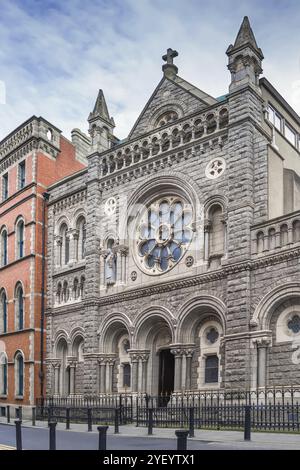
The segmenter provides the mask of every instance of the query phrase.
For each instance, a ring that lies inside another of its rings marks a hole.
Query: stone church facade
[[[163,77],[136,122],[127,139],[120,141],[113,135],[114,121],[110,116],[102,91],[98,95],[94,109],[88,118],[91,143],[87,168],[50,186],[48,218],[47,395],[90,395],[145,392],[155,395],[184,391],[268,387],[300,384],[300,152],[300,118],[265,78],[261,78],[263,56],[246,16],[234,43],[226,50],[231,78],[228,93],[218,99],[210,96],[180,77],[174,60],[178,52],[169,49],[164,57]]]

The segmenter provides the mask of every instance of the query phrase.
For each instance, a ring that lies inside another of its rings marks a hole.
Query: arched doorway
[[[174,335],[171,326],[165,318],[158,314],[153,313],[153,315],[149,316],[142,322],[137,330],[136,337],[137,350],[144,351],[148,351],[148,361],[146,371],[147,376],[146,381],[147,385],[146,389],[147,393],[155,396],[164,395],[170,395],[174,389],[174,357],[171,353],[170,346],[173,342]]]
[[[162,349],[159,353],[159,375],[158,392],[159,396],[170,396],[174,389],[174,354],[172,354],[170,349]]]

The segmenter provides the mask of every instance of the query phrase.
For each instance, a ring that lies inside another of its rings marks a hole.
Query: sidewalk
[[[251,440],[252,444],[257,444],[261,447],[264,446],[271,446],[275,448],[282,449],[286,447],[300,449],[300,434],[294,434],[274,432],[270,433],[264,432],[251,432]],[[222,443],[239,444],[244,443],[244,433],[241,431],[195,430],[195,436],[192,440],[210,443]],[[153,436],[148,436],[146,427],[137,427],[134,425],[123,425],[119,427],[119,436],[128,437],[140,437],[174,439],[175,435],[175,428],[153,428]],[[77,432],[87,432],[87,424],[70,423],[70,431]],[[35,428],[47,428],[47,422],[37,421]],[[61,431],[66,429],[65,423],[57,423],[56,429]],[[31,420],[25,420],[21,423],[23,427],[32,427]],[[108,435],[114,435],[114,427],[109,425]],[[0,424],[7,424],[6,418],[0,418]],[[97,429],[97,425],[93,425],[92,433],[98,433]],[[14,425],[14,419],[11,419],[10,425]]]

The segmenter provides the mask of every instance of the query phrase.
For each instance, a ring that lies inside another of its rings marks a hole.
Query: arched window
[[[8,382],[7,378],[8,374],[8,364],[7,357],[5,353],[0,353],[0,395],[7,395],[7,386]]]
[[[83,299],[84,299],[85,295],[85,277],[83,276],[81,276],[80,283],[80,298]]]
[[[8,238],[6,229],[4,229],[1,234],[1,266],[3,266],[7,265],[8,261],[7,244],[7,242]]]
[[[223,255],[224,253],[224,224],[222,218],[223,213],[222,208],[219,204],[215,204],[209,209],[210,231],[210,237],[209,250],[210,256],[218,254]]]
[[[62,284],[59,282],[57,286],[56,297],[56,303],[59,304],[61,303],[62,288]]]
[[[269,249],[271,250],[275,249],[276,243],[276,232],[274,228],[270,228],[268,232],[269,244]]]
[[[17,227],[17,258],[22,258],[24,255],[24,221],[22,220],[18,222]]]
[[[21,353],[18,353],[15,358],[15,378],[16,392],[16,396],[21,397],[24,395],[24,361],[23,357]]]
[[[263,252],[264,248],[264,233],[261,231],[257,233],[257,252],[259,253]]]
[[[21,331],[24,327],[24,295],[22,286],[19,283],[16,288],[15,296],[16,312],[16,329]]]
[[[73,299],[76,300],[77,300],[80,295],[79,288],[79,283],[77,278],[75,278],[73,284]]]
[[[280,228],[280,241],[282,247],[288,243],[288,226],[285,224],[283,224]]]
[[[211,355],[206,357],[205,362],[205,383],[216,383],[218,382],[219,368],[219,360],[217,355]]]
[[[123,367],[123,385],[124,389],[126,387],[130,388],[131,384],[131,368],[130,364],[124,364]]]
[[[55,389],[55,393],[64,396],[68,395],[69,389],[69,369],[67,365],[68,346],[65,338],[61,338],[57,344],[56,357],[60,359],[60,364],[59,375],[58,377],[54,377],[55,381],[54,387]]]
[[[69,292],[68,285],[67,281],[64,281],[63,286],[63,302],[67,302],[69,299]]]
[[[86,222],[84,217],[80,217],[77,222],[78,239],[77,244],[77,260],[81,260],[85,258],[85,252],[86,232]]]
[[[60,265],[64,265],[68,264],[70,255],[70,245],[67,225],[64,222],[61,226],[60,231],[61,242],[60,253]]]
[[[299,242],[300,240],[300,220],[297,220],[293,222],[293,242]]]
[[[155,123],[154,128],[157,128],[163,126],[167,124],[170,124],[178,119],[178,113],[172,110],[169,110],[160,115],[158,119],[157,119]]]
[[[7,331],[7,299],[6,294],[4,290],[3,289],[0,295],[0,333],[6,333]]]

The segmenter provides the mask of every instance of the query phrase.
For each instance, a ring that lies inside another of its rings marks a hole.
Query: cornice
[[[241,272],[250,272],[262,267],[274,265],[296,258],[300,258],[300,247],[296,249],[287,251],[285,253],[277,254],[256,260],[247,259],[244,262],[228,265],[221,269],[211,272],[188,277],[184,279],[170,281],[156,285],[140,288],[125,292],[114,294],[100,298],[97,303],[99,306],[103,305],[107,305],[149,296],[196,286],[224,279],[232,275]]]

